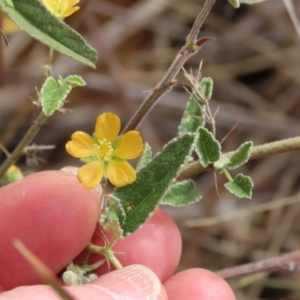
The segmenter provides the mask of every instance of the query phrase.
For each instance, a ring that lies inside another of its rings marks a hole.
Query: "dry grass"
[[[72,93],[67,108],[73,111],[65,114],[57,114],[43,127],[34,142],[41,145],[55,144],[57,149],[36,154],[48,162],[34,166],[25,166],[25,160],[21,160],[21,167],[27,173],[45,169],[54,169],[77,163],[65,153],[64,145],[74,130],[93,131],[94,121],[99,114],[106,111],[117,113],[125,123],[145,97],[147,92],[160,80],[181,46],[202,4],[201,0],[153,0],[149,1],[121,0],[108,1],[86,0],[80,3],[82,9],[68,20],[69,24],[85,36],[89,43],[100,52],[96,71],[60,55],[55,56],[54,75],[81,74],[87,83],[87,87],[75,89]],[[252,6],[243,6],[236,11],[224,0],[218,0],[204,25],[200,35],[217,38],[205,46],[200,53],[187,62],[184,68],[196,70],[203,59],[202,75],[214,78],[214,91],[211,106],[212,113],[219,108],[216,118],[217,137],[221,140],[238,121],[238,125],[222,144],[224,152],[234,150],[244,141],[253,140],[255,145],[299,135],[300,97],[300,39],[282,1],[272,1]],[[288,153],[251,162],[239,170],[251,177],[255,184],[252,200],[238,200],[223,189],[224,177],[217,174],[218,195],[215,188],[214,176],[211,172],[194,177],[198,190],[203,196],[201,203],[182,209],[166,209],[181,224],[192,218],[205,218],[242,210],[250,210],[247,215],[236,215],[230,221],[222,222],[222,218],[213,225],[191,229],[181,226],[184,250],[179,269],[201,267],[216,270],[297,250],[300,242],[299,231],[300,205],[296,202],[290,205],[257,212],[253,207],[287,197],[299,194],[300,153]],[[39,86],[41,77],[41,67],[47,60],[48,50],[21,31],[9,36],[10,45],[9,49],[2,42],[0,66],[1,82],[0,97],[0,142],[12,151],[38,112],[31,99],[36,99],[35,86]],[[145,140],[152,145],[154,152],[159,151],[165,143],[175,136],[188,97],[183,88],[184,76],[180,74],[177,87],[166,95],[143,122],[140,129]],[[299,273],[283,271],[275,273],[251,276],[232,281],[238,300],[269,299],[280,299],[295,300],[300,298],[299,283]],[[300,16],[300,4],[294,1],[296,15]]]

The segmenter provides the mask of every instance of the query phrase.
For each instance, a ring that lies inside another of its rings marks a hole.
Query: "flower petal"
[[[66,151],[71,155],[77,158],[81,158],[91,156],[95,154],[94,143],[95,145],[95,143],[92,137],[86,133],[84,132],[78,131],[74,133],[73,133],[71,137],[71,141],[67,142],[66,147]]]
[[[68,16],[70,15],[79,9],[79,6],[74,6],[80,1],[78,0],[42,0],[42,1],[45,5],[53,14],[59,18],[63,19]]]
[[[114,149],[113,155],[120,158],[127,159],[132,159],[137,157],[140,155],[144,148],[143,141],[138,131],[130,131],[121,136],[120,138],[115,150]]]
[[[77,176],[78,180],[83,184],[86,189],[89,189],[94,188],[99,184],[103,177],[103,164],[97,161],[96,161],[85,164],[78,171]]]
[[[105,138],[108,142],[112,142],[118,135],[120,130],[120,120],[117,115],[116,115],[112,113],[102,113],[97,119],[95,129],[96,134],[99,140],[104,140]]]
[[[130,164],[125,161],[110,161],[108,165],[107,174],[108,174],[108,178],[113,185],[117,187],[122,187],[126,185],[131,184],[136,180],[136,173],[134,169]]]

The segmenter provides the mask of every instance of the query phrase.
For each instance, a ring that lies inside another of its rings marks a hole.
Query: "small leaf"
[[[215,162],[219,160],[221,155],[221,147],[218,141],[214,138],[213,134],[206,129],[206,128],[201,127],[198,129],[199,135],[199,136],[196,142],[196,145],[195,150],[197,154],[199,157],[200,163],[205,167],[209,164]]]
[[[56,80],[52,77],[48,77],[45,81],[41,89],[40,99],[41,101],[42,106],[42,110],[46,116],[51,116],[54,112],[62,107],[64,101],[71,90],[72,86],[68,84],[65,84],[61,86],[58,86]]]
[[[193,93],[189,99],[182,119],[181,118],[181,123],[179,127],[179,134],[181,135],[187,133],[195,133],[199,127],[200,126],[204,126],[205,124],[205,117],[203,111],[203,104],[199,99],[195,91]],[[199,83],[198,88],[200,88],[200,84]]]
[[[240,1],[238,0],[228,0],[229,3],[235,8],[239,8],[240,4]]]
[[[255,4],[263,2],[265,2],[268,0],[240,0],[240,3],[247,4]]]
[[[136,171],[138,171],[148,164],[152,158],[152,153],[151,146],[146,142],[144,145],[144,149],[139,159],[138,163],[136,167]]]
[[[229,162],[226,166],[227,168],[232,169],[236,168],[243,164],[247,162],[250,156],[250,153],[253,146],[253,142],[249,141],[244,143],[235,151],[231,157],[230,156]]]
[[[97,54],[96,50],[89,46],[81,36],[62,21],[49,12],[49,10],[38,0],[0,0],[0,7],[18,26],[20,28],[49,47],[89,66],[95,68],[95,64],[97,59]]]
[[[206,100],[210,100],[212,96],[213,86],[213,82],[212,78],[208,77],[203,77],[200,82],[200,87],[203,94],[204,95]]]
[[[125,213],[125,218],[120,209],[116,210],[120,225],[123,230],[123,235],[126,236],[138,229],[148,218],[153,212],[172,184],[177,175],[188,157],[190,157],[194,140],[194,135],[187,134],[173,140],[166,145],[161,153],[157,154],[148,164],[137,173],[137,178],[135,182],[122,188],[117,188],[111,196],[119,199]]]
[[[251,198],[252,196],[253,183],[250,177],[246,176],[242,174],[240,174],[235,177],[234,181],[226,183],[224,186],[226,187],[226,189],[239,198]]]
[[[86,84],[86,83],[82,78],[81,76],[76,75],[72,75],[67,77],[63,80],[66,84],[68,84],[72,86],[72,87],[85,86]]]
[[[165,196],[160,203],[160,204],[165,205],[175,206],[177,207],[182,206],[186,206],[190,204],[194,203],[200,200],[201,199],[201,195],[200,195],[194,191],[195,185],[193,181],[191,179],[180,182],[173,184]]]

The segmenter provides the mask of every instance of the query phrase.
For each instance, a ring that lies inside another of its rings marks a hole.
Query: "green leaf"
[[[204,102],[210,99],[212,94],[213,84],[212,79],[208,77],[203,77],[197,86],[198,92],[194,91],[190,97],[188,102],[182,119],[179,128],[179,134],[191,133],[195,133],[200,126],[203,127],[205,124],[205,116],[204,112],[205,108]],[[202,94],[202,99],[201,97]]]
[[[139,228],[148,218],[153,212],[161,200],[165,195],[188,157],[190,157],[194,140],[194,135],[187,134],[173,140],[166,145],[161,153],[157,154],[148,164],[137,173],[137,178],[135,182],[122,188],[117,188],[112,195],[113,198],[119,199],[123,210],[125,213],[125,218],[120,209],[116,210],[120,225],[123,230],[123,235],[126,236]]]
[[[240,4],[255,4],[263,2],[265,2],[268,0],[228,0],[228,1],[233,7],[238,8],[240,7]]]
[[[243,164],[247,162],[250,156],[250,153],[253,146],[253,142],[249,141],[244,143],[235,151],[231,157],[230,156],[229,162],[226,166],[227,168],[232,169],[236,168]]]
[[[238,174],[232,182],[229,182],[224,185],[226,189],[239,198],[251,198],[252,196],[253,183],[250,177],[246,176],[242,174]]]
[[[72,87],[81,86],[86,84],[80,76],[75,75],[73,76],[69,76],[65,79],[59,78],[58,82],[51,76],[46,79],[41,89],[40,98],[43,113],[47,116],[51,116],[54,112],[62,107],[64,101],[72,89]]]
[[[205,124],[205,117],[203,111],[203,104],[199,99],[195,91],[193,93],[189,99],[182,119],[181,118],[181,123],[179,127],[179,134],[181,135],[187,133],[195,133],[197,130],[199,126],[204,126]],[[200,84],[199,83],[198,88],[200,88]]]
[[[146,142],[145,141],[144,148],[144,149],[139,159],[138,163],[136,167],[136,171],[138,171],[148,164],[152,158],[152,153],[151,146]]]
[[[82,78],[81,76],[75,75],[71,75],[69,76],[64,79],[63,78],[63,82],[72,86],[72,87],[85,86],[86,84],[86,83]]]
[[[201,164],[205,167],[209,164],[215,162],[219,160],[221,155],[221,147],[218,141],[214,138],[213,134],[206,129],[206,128],[201,127],[199,129],[198,128],[199,136],[196,142],[196,145],[195,150],[199,158]]]
[[[49,10],[38,0],[0,0],[0,8],[23,30],[32,36],[53,49],[66,55],[82,63],[94,68],[97,58],[97,54],[96,50],[89,46],[81,36],[62,21],[49,12]]]
[[[194,203],[200,200],[201,199],[201,195],[200,195],[194,191],[195,185],[193,181],[191,179],[180,182],[173,184],[165,196],[160,203],[160,204],[165,205],[175,206],[177,207],[182,206],[186,206],[190,204]]]
[[[202,92],[205,97],[205,100],[210,100],[212,96],[213,86],[213,82],[212,78],[208,77],[203,77],[200,82],[200,88]]]
[[[240,3],[247,4],[255,4],[263,2],[265,2],[268,0],[240,0]]]
[[[240,4],[240,1],[238,0],[228,0],[229,3],[235,8],[239,8]]]

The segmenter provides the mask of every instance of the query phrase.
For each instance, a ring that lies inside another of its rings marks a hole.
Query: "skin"
[[[74,259],[80,262],[84,256],[84,249],[91,237],[95,243],[103,244],[103,234],[95,229],[98,217],[99,193],[95,190],[85,190],[74,175],[74,168],[63,171],[49,171],[33,174],[18,182],[9,185],[0,189],[0,299],[45,300],[60,299],[50,287],[43,285],[40,279],[25,260],[12,245],[13,239],[19,239],[56,274]],[[143,227],[133,234],[118,242],[114,248],[120,261],[124,267],[120,270],[108,272],[108,266],[104,265],[96,271],[101,276],[89,284],[71,287],[66,287],[67,291],[78,300],[89,299],[129,299],[171,299],[234,300],[235,296],[226,282],[214,273],[203,269],[191,269],[173,275],[179,261],[181,253],[181,239],[178,228],[172,219],[163,210],[157,209]],[[102,258],[94,255],[91,260],[96,261]]]

